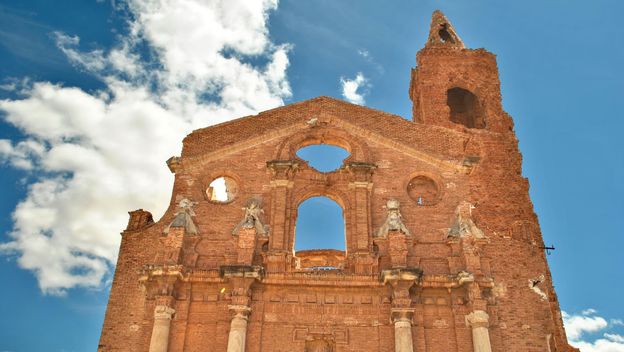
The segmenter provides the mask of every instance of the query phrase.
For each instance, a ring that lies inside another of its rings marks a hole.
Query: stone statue
[[[233,229],[232,234],[235,235],[243,228],[252,229],[256,230],[257,234],[262,235],[266,235],[268,231],[268,227],[262,223],[261,216],[265,211],[261,208],[261,201],[256,198],[252,198],[247,201],[246,207],[242,208],[244,211],[244,217],[242,221]]]
[[[448,232],[448,237],[464,237],[470,235],[474,236],[474,238],[479,239],[486,238],[486,237],[482,230],[478,228],[472,219],[471,211],[474,207],[469,203],[464,201],[460,203],[456,209],[455,218],[451,227]]]
[[[386,205],[387,211],[387,217],[384,223],[379,230],[376,237],[386,237],[389,231],[398,231],[403,232],[406,236],[411,236],[410,232],[404,224],[402,220],[402,216],[399,209],[400,204],[398,200],[394,199],[388,200]]]
[[[168,234],[170,228],[184,228],[187,234],[194,235],[198,233],[197,228],[192,219],[196,215],[193,210],[193,208],[197,203],[190,200],[184,197],[179,203],[175,215],[175,217],[171,224],[165,229],[164,233]]]

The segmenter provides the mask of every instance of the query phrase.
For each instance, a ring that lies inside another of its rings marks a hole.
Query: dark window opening
[[[461,124],[469,128],[478,128],[480,129],[485,128],[485,122],[482,109],[478,99],[476,95],[469,91],[461,88],[456,87],[448,90],[447,93],[447,103],[450,108],[450,119],[452,122]]]

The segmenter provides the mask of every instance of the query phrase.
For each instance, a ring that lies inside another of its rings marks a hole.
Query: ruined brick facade
[[[483,49],[467,50],[445,17],[437,11],[433,16],[429,40],[417,56],[417,67],[413,69],[409,95],[414,104],[412,120],[323,96],[191,132],[183,141],[182,155],[166,162],[176,177],[169,208],[157,223],[148,211],[132,211],[123,237],[98,351],[276,351],[395,351],[440,352],[459,351],[552,352],[575,351],[567,342],[558,305],[544,251],[538,221],[529,198],[527,181],[521,174],[521,157],[511,118],[503,111],[495,56]],[[334,199],[344,210],[347,251],[327,250],[293,252],[298,204],[311,197],[321,195]],[[322,174],[295,155],[300,147],[323,143],[343,147],[351,153],[338,170]],[[226,202],[213,201],[209,184],[218,177],[227,177],[232,199]]]

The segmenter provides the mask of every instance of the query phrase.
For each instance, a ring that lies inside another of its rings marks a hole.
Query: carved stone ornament
[[[261,217],[264,212],[261,206],[261,201],[256,198],[250,198],[247,202],[246,206],[242,208],[244,212],[244,216],[242,220],[235,227],[232,232],[233,235],[237,235],[241,229],[255,229],[257,234],[262,235],[268,235],[268,226],[262,223]]]
[[[478,228],[472,219],[471,211],[474,207],[469,203],[464,201],[459,204],[456,209],[455,213],[455,217],[451,226],[448,232],[448,237],[461,237],[472,236],[477,239],[482,239],[486,237],[482,230]]]
[[[398,231],[410,236],[412,235],[407,228],[403,223],[402,216],[399,209],[400,205],[399,201],[395,199],[388,200],[386,205],[387,211],[387,216],[385,221],[377,233],[377,237],[387,237],[388,231]]]
[[[190,200],[184,197],[178,204],[176,211],[174,220],[172,222],[164,231],[165,234],[168,234],[170,228],[184,228],[186,233],[186,234],[195,235],[198,233],[198,230],[192,219],[196,215],[193,208],[197,203]]]

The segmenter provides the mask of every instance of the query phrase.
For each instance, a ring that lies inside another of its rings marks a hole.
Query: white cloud
[[[563,312],[563,316],[567,334],[570,339],[575,340],[581,337],[582,333],[591,333],[599,331],[607,327],[608,325],[607,321],[603,318],[599,316],[591,316],[596,310],[591,309],[583,311],[580,315],[569,315]]]
[[[367,94],[367,90],[370,86],[367,78],[359,71],[354,79],[348,79],[344,77],[341,77],[340,80],[342,88],[342,94],[345,99],[350,102],[354,104],[363,105],[365,102],[364,96]]]
[[[576,315],[572,315],[562,312],[565,328],[571,345],[576,347],[585,352],[624,352],[624,336],[614,333],[603,332],[600,338],[590,339],[587,335],[595,334],[608,328],[612,328],[617,325],[618,319],[612,319],[610,325],[605,318],[596,315],[597,311],[594,309],[587,309]]]
[[[624,343],[624,336],[617,334],[613,334],[605,333],[603,336],[608,339],[615,342]]]
[[[100,287],[115,263],[119,242],[119,232],[124,228],[129,210],[140,208],[149,209],[158,218],[168,204],[173,177],[163,162],[170,156],[179,154],[183,137],[194,129],[282,105],[283,99],[291,94],[286,74],[289,46],[273,44],[268,37],[267,23],[268,13],[277,7],[277,0],[224,0],[218,1],[128,0],[126,6],[131,12],[128,33],[112,48],[83,52],[79,50],[80,39],[74,35],[55,33],[57,44],[73,64],[103,80],[107,88],[93,93],[48,82],[23,83],[24,99],[0,100],[0,108],[8,122],[21,129],[28,138],[17,143],[0,139],[0,162],[31,171],[38,180],[29,186],[26,198],[18,204],[13,214],[14,225],[10,242],[0,244],[0,251],[18,256],[18,265],[35,273],[42,291],[53,294],[63,294],[71,287]],[[251,64],[250,57],[267,59],[265,65]]]
[[[359,49],[357,52],[359,55],[366,59],[370,58],[370,54],[368,50],[364,49]]]

